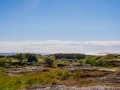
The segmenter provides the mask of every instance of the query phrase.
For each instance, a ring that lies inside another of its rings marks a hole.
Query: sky
[[[120,0],[0,0],[0,52],[33,52],[44,53],[68,52],[93,53],[109,52],[112,53],[120,53]]]

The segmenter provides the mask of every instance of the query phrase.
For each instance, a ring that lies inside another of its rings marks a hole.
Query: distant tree
[[[0,55],[0,58],[5,58],[5,56],[4,55]]]
[[[53,57],[46,57],[45,59],[45,63],[48,64],[49,67],[52,67],[53,65],[54,60],[55,62],[55,58]]]
[[[26,59],[25,55],[21,53],[19,55],[18,53],[15,57],[19,60],[19,63],[21,63],[23,59]]]
[[[33,54],[29,55],[27,62],[38,62],[38,56],[36,54]]]
[[[27,59],[33,54],[29,53],[25,53],[26,60]]]
[[[77,54],[73,53],[69,54],[64,54],[60,53],[62,54],[55,54],[55,58],[58,59],[63,59],[61,58],[70,59],[84,59],[85,57],[85,55],[83,54]]]
[[[76,59],[76,55],[73,55],[73,59],[75,60]]]

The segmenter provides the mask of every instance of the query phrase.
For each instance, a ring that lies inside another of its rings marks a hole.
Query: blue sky
[[[120,0],[0,0],[0,52],[25,52],[46,53],[60,53],[58,52],[64,53],[68,52],[85,53],[99,53],[103,52],[116,53],[120,53]]]
[[[12,41],[33,40],[63,40],[74,41],[78,41],[103,40],[101,41],[108,40],[108,41],[115,40],[120,40],[120,0],[0,0],[0,34],[1,32],[0,39],[2,41]]]

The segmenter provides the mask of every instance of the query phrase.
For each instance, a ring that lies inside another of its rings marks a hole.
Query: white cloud
[[[26,52],[43,53],[99,53],[103,52],[116,53],[120,53],[120,41],[88,41],[82,42],[66,41],[52,40],[42,41],[38,41],[30,40],[32,41],[28,40],[30,41],[0,41],[0,52]]]

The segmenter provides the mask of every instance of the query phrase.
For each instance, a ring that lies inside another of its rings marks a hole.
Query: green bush
[[[106,61],[102,60],[97,60],[95,65],[98,66],[106,66],[107,65]]]
[[[23,67],[27,67],[29,65],[25,64],[24,63]]]
[[[46,57],[45,59],[45,63],[48,64],[49,67],[52,67],[53,65],[54,60],[55,62],[55,58],[53,57]]]
[[[11,63],[11,59],[9,58],[0,58],[0,66],[3,67],[10,67],[12,62]]]
[[[20,64],[21,64],[23,59],[26,59],[25,55],[21,53],[20,54],[16,54],[15,57],[17,59],[18,59]]]
[[[18,63],[16,66],[17,67],[19,67]]]
[[[104,60],[100,60],[97,56],[86,56],[86,58],[82,60],[82,64],[84,65],[85,64],[90,64],[92,66],[106,66],[107,64],[108,63]]]
[[[28,58],[27,62],[38,62],[38,56],[35,54],[31,54]]]
[[[36,62],[34,61],[30,63],[32,64],[30,65],[35,66],[36,64]]]

